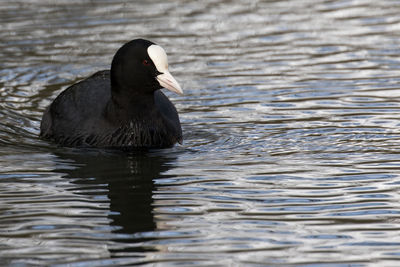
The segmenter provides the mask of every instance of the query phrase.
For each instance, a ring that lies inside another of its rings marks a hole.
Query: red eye
[[[143,65],[148,66],[150,65],[150,62],[148,60],[144,59],[142,62]]]

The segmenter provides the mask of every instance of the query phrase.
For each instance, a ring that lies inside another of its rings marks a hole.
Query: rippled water
[[[339,1],[308,0],[276,1],[53,1],[17,0],[0,3],[0,265],[22,266],[39,265],[74,266],[98,266],[142,264],[156,266],[261,266],[396,266],[400,265],[400,50],[400,3],[396,1],[343,0]],[[65,149],[37,139],[42,111],[63,89],[98,70],[108,68],[113,54],[124,42],[137,37],[147,38],[163,46],[169,55],[171,71],[184,88],[185,96],[169,95],[180,113],[184,134],[184,144],[170,149],[128,154],[111,151]]]

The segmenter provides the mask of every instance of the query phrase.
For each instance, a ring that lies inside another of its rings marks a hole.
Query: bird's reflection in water
[[[117,238],[113,240],[123,244],[118,248],[109,249],[113,256],[133,252],[153,251],[155,248],[141,246],[142,242],[151,239],[144,237],[140,233],[152,231],[156,230],[156,225],[154,221],[152,204],[153,200],[152,196],[154,189],[154,179],[161,177],[163,172],[171,168],[176,158],[170,155],[163,153],[151,152],[142,152],[128,153],[118,152],[80,151],[78,152],[58,154],[62,159],[72,160],[76,168],[62,171],[66,173],[65,178],[72,178],[72,182],[81,186],[89,193],[88,187],[92,189],[91,192],[96,194],[96,187],[99,187],[97,191],[104,195],[104,187],[108,190],[107,195],[110,202],[110,209],[109,216],[113,230]]]

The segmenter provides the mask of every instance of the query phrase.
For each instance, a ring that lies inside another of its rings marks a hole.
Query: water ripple
[[[0,265],[100,266],[144,264],[158,266],[260,265],[305,266],[396,266],[400,257],[398,246],[400,212],[398,191],[399,187],[399,83],[400,71],[398,31],[400,5],[392,1],[253,1],[242,3],[235,1],[170,2],[148,1],[54,1],[19,0],[0,4],[0,164]],[[171,149],[128,154],[109,151],[64,149],[37,139],[42,111],[61,90],[98,70],[107,68],[116,49],[124,42],[137,37],[149,38],[162,45],[168,53],[172,71],[183,86],[186,95],[182,97],[167,93],[179,110],[184,132],[184,144]]]

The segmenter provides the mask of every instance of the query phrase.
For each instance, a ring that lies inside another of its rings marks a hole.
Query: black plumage
[[[110,71],[106,70],[98,72],[88,78],[69,87],[61,93],[45,111],[42,119],[40,137],[51,140],[63,146],[76,147],[122,148],[126,149],[139,148],[160,148],[171,147],[177,142],[182,142],[182,132],[178,114],[175,107],[165,95],[159,90],[163,87],[178,93],[182,93],[179,85],[169,73],[164,50],[148,40],[136,39],[125,44],[118,50],[113,59]]]

